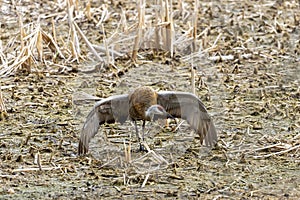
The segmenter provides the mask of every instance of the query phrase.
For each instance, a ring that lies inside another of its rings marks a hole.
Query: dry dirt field
[[[0,190],[0,199],[300,199],[300,18],[300,1],[250,1],[246,0],[206,1],[185,0],[169,2],[157,0],[142,2],[110,0],[68,1],[61,0],[51,1],[17,1],[1,0],[0,5]],[[86,116],[96,100],[116,94],[126,93],[141,85],[151,86],[156,90],[173,90],[195,92],[207,107],[216,124],[219,138],[217,146],[213,149],[202,148],[197,137],[184,121],[177,119],[177,123],[170,121],[168,127],[164,121],[146,123],[146,140],[152,151],[148,153],[137,151],[138,145],[134,136],[134,128],[132,123],[103,125],[91,145],[90,154],[83,156],[77,156],[78,138]],[[125,149],[128,145],[131,140],[131,160],[125,159]]]

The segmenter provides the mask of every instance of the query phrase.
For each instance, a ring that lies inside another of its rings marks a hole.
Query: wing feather
[[[127,119],[129,114],[128,109],[128,94],[124,95],[115,95],[97,102],[92,109],[88,115],[81,132],[78,148],[78,154],[84,154],[88,152],[90,139],[91,140],[97,133],[100,125],[106,123],[112,123],[117,122],[124,123]]]
[[[195,131],[199,134],[200,138],[201,144],[205,141],[205,145],[212,147],[216,144],[217,140],[217,133],[212,119],[209,115],[204,105],[198,97],[191,93],[183,92],[164,91],[162,92],[158,92],[158,97],[157,102],[166,109],[166,111],[175,117],[185,119]]]

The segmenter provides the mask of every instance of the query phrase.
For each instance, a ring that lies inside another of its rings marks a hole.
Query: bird
[[[122,123],[129,119],[129,120],[133,121],[138,139],[140,142],[140,137],[138,131],[137,121],[142,121],[142,126],[143,138],[144,140],[144,130],[146,121],[154,121],[158,119],[177,118],[181,118],[187,121],[188,123],[200,137],[200,143],[213,148],[217,142],[217,132],[214,123],[202,101],[195,95],[189,92],[171,91],[161,91],[157,92],[148,86],[140,86],[128,94],[114,95],[96,102],[91,111],[90,111],[82,128],[79,140],[78,149],[78,154],[80,155],[88,153],[90,140],[97,134],[100,125],[107,123],[109,124],[117,122]]]

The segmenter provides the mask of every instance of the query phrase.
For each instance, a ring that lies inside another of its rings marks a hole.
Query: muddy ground
[[[300,83],[300,41],[300,5],[295,1],[200,1],[198,15],[198,54],[192,54],[189,43],[175,44],[175,54],[172,59],[166,51],[155,52],[148,48],[140,49],[137,63],[130,59],[131,43],[127,44],[128,48],[122,56],[115,58],[113,65],[103,65],[95,59],[81,38],[81,57],[77,62],[70,50],[70,35],[65,1],[12,2],[2,0],[0,13],[1,75],[0,84],[7,115],[1,114],[0,131],[0,199],[184,199],[300,199]],[[219,137],[218,145],[212,150],[200,146],[198,138],[185,122],[176,130],[181,120],[171,121],[167,127],[164,121],[147,123],[146,141],[154,153],[138,152],[134,129],[131,123],[107,125],[101,127],[96,138],[92,141],[90,155],[77,156],[78,137],[86,115],[96,101],[88,99],[87,93],[99,98],[128,92],[140,85],[148,85],[157,90],[174,90],[191,92],[191,67],[195,67],[195,79],[196,93],[204,103],[215,122]],[[90,1],[92,18],[88,19],[86,12],[86,2],[80,2],[74,19],[92,44],[103,45],[103,31],[96,27],[107,5],[110,14],[104,22],[106,37],[110,37],[118,27],[122,10],[126,13],[128,25],[133,26],[137,21],[136,3],[120,1]],[[59,47],[66,58],[60,58],[49,50],[48,45],[43,46],[43,60],[37,58],[37,50],[33,50],[35,61],[29,66],[18,67],[10,72],[5,71],[20,54],[21,37],[18,12],[22,19],[28,39],[38,23],[46,33],[53,34],[51,26],[54,21]],[[175,41],[187,31],[192,18],[193,2],[183,0],[184,10],[174,16]],[[132,141],[132,160],[128,164],[124,157],[124,142]],[[151,3],[147,2],[146,16],[151,19]],[[179,5],[173,1],[173,12],[179,10]]]

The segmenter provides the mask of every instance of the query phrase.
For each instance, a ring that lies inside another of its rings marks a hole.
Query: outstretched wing
[[[88,115],[81,132],[78,149],[78,154],[84,154],[88,152],[90,139],[91,140],[97,133],[100,125],[106,123],[112,123],[117,122],[124,123],[127,119],[129,114],[128,107],[128,95],[120,95],[112,96],[108,98],[102,100],[96,103],[93,108]]]
[[[158,92],[158,96],[157,103],[165,108],[168,113],[175,117],[185,119],[195,131],[199,134],[200,138],[201,144],[203,144],[203,140],[205,140],[205,144],[212,147],[216,144],[217,140],[217,133],[213,121],[209,115],[204,105],[198,97],[191,93],[184,92],[162,91],[163,92]]]

